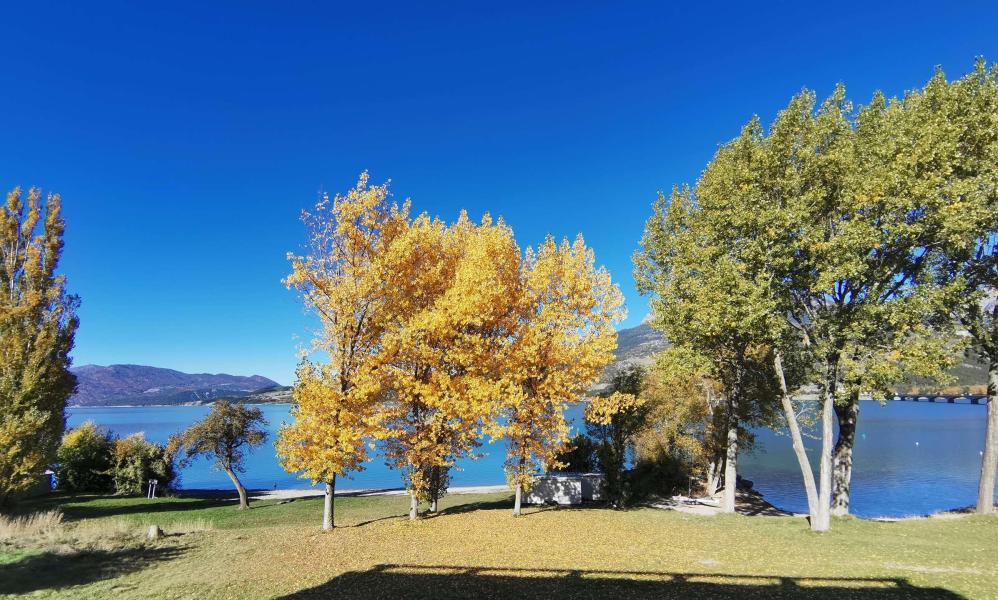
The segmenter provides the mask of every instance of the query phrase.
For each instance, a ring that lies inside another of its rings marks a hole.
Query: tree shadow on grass
[[[0,594],[26,594],[43,590],[58,590],[74,586],[84,585],[142,570],[156,563],[180,557],[187,549],[182,546],[139,546],[111,550],[89,549],[65,553],[48,551],[28,556],[16,562],[0,565]]]
[[[513,504],[511,499],[488,501],[472,501],[441,508],[436,512],[424,511],[420,513],[419,520],[430,520],[447,516],[462,514],[483,510],[512,509]],[[385,520],[408,519],[408,511],[367,520],[342,527],[360,527]]]
[[[512,495],[508,498],[486,501],[471,501],[440,508],[436,513],[426,513],[425,517],[435,518],[450,515],[462,514],[484,510],[488,510],[507,509],[512,510],[513,504]]]
[[[433,598],[438,600],[450,598],[543,598],[560,597],[583,598],[785,598],[836,599],[845,597],[867,600],[934,599],[955,599],[963,597],[946,589],[917,587],[900,578],[813,578],[703,573],[688,573],[527,569],[424,565],[380,565],[368,571],[346,573],[318,586],[282,596],[286,600],[300,600],[316,598]]]
[[[361,527],[382,521],[393,520],[401,520],[404,515],[398,514],[396,515],[390,515],[371,519],[347,525],[342,525],[338,524],[334,527],[337,529],[346,528],[357,528]]]
[[[442,516],[467,513],[483,510],[507,510],[511,512],[514,506],[514,495],[498,500],[468,502],[447,507],[440,510],[436,514],[428,513],[428,517]],[[561,511],[580,510],[603,509],[611,508],[605,503],[597,502],[585,502],[580,504],[567,505],[549,504],[524,504],[521,517],[524,517],[555,510]],[[635,506],[619,510],[627,510],[640,507]]]
[[[93,496],[54,496],[43,501],[38,501],[19,507],[21,513],[50,509],[60,510],[68,520],[79,520],[142,514],[191,511],[231,506],[234,510],[238,505],[238,498],[229,498],[221,496],[190,496],[186,495],[164,499],[146,500],[141,498],[108,496]],[[250,509],[260,509],[279,505],[283,502],[275,501],[266,503],[250,502]],[[136,501],[128,503],[108,502],[98,502],[117,499],[126,500],[130,499]]]
[[[138,514],[146,514],[166,512],[179,512],[227,506],[237,506],[237,502],[221,500],[196,499],[192,498],[161,502],[154,501],[131,504],[115,504],[95,505],[86,503],[80,504],[76,503],[63,505],[59,507],[67,518],[73,520],[90,519]]]

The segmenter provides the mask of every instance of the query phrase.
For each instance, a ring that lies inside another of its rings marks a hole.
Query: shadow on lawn
[[[517,598],[581,597],[592,598],[615,597],[640,598],[795,598],[834,599],[844,597],[874,600],[963,598],[945,589],[916,587],[900,578],[814,578],[753,576],[711,573],[656,573],[650,572],[523,569],[423,565],[380,565],[368,571],[346,573],[318,586],[287,595],[283,599],[400,597],[423,598]]]
[[[238,507],[238,498],[230,498],[221,494],[213,496],[189,495],[185,494],[178,497],[170,497],[147,501],[141,498],[110,496],[76,496],[54,495],[43,500],[37,500],[22,507],[21,512],[33,512],[46,509],[56,509],[61,511],[67,520],[77,520],[130,515],[169,512],[180,512],[225,507]],[[251,502],[250,509],[261,509],[280,505],[283,502],[269,502],[265,503]],[[128,503],[108,502],[103,501],[120,499],[137,501]]]
[[[144,514],[166,512],[177,512],[227,506],[237,506],[237,502],[224,500],[192,499],[185,498],[167,502],[158,502],[154,501],[129,504],[95,504],[74,502],[70,504],[64,504],[59,507],[67,518],[71,520],[89,519],[137,514]]]
[[[509,497],[497,500],[468,502],[443,508],[436,513],[426,513],[424,517],[431,518],[473,512],[483,510],[503,510],[512,511],[514,504],[514,498],[511,494]],[[524,504],[521,518],[549,511],[577,511],[610,508],[606,503],[598,502],[586,502],[581,504],[569,505],[545,504]],[[624,511],[641,509],[643,505],[637,505],[616,510]]]
[[[26,594],[43,590],[54,590],[91,583],[116,577],[141,570],[155,563],[179,557],[186,551],[185,547],[140,547],[109,550],[83,550],[69,553],[46,552],[29,556],[14,563],[0,565],[0,594]]]
[[[449,515],[463,514],[483,510],[512,509],[513,504],[512,495],[511,497],[498,500],[486,501],[472,501],[440,508],[436,513],[427,512],[423,515],[428,518],[434,518]]]

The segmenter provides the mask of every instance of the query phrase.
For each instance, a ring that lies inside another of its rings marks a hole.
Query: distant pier
[[[928,402],[958,404],[987,404],[987,396],[982,394],[939,395],[937,394],[906,394],[904,395],[896,395],[887,399],[895,401]]]

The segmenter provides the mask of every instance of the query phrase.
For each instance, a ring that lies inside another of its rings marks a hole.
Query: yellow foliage
[[[282,426],[276,445],[284,467],[290,471],[300,472],[315,483],[332,481],[335,476],[361,469],[364,461],[368,458],[365,436],[369,433],[368,419],[373,409],[369,400],[357,394],[340,392],[331,380],[329,365],[318,367],[305,361],[298,371],[298,382],[294,391],[294,424]]]
[[[78,323],[76,312],[80,300],[67,292],[65,277],[56,272],[62,254],[64,223],[61,213],[61,198],[57,195],[43,196],[39,189],[33,188],[25,195],[16,187],[0,207],[0,287],[5,291],[0,297],[0,505],[12,495],[30,488],[54,457],[64,429],[65,402],[75,389],[76,379],[69,370],[71,360],[69,356]]]
[[[388,393],[379,416],[381,428],[377,436],[386,441],[386,457],[391,466],[403,469],[411,490],[420,498],[436,497],[430,476],[452,466],[456,459],[470,454],[479,444],[483,425],[494,418],[497,399],[503,390],[501,359],[516,321],[515,305],[509,301],[517,297],[519,285],[519,251],[509,226],[486,215],[479,224],[472,223],[463,212],[457,222],[449,226],[423,215],[414,220],[408,232],[394,244],[385,264],[389,272],[408,275],[399,293],[377,357],[379,377]]]
[[[645,400],[633,394],[615,392],[607,396],[599,396],[592,398],[585,410],[585,421],[600,425],[610,425],[615,416],[629,413],[645,405]]]
[[[286,469],[299,472],[313,481],[333,482],[336,476],[358,469],[367,457],[364,439],[369,434],[380,393],[379,381],[371,372],[372,363],[390,313],[387,309],[395,295],[394,280],[386,277],[382,262],[394,239],[408,230],[408,202],[400,206],[390,202],[388,185],[368,185],[368,175],[364,172],[355,187],[344,196],[322,196],[312,213],[304,212],[302,218],[309,232],[310,253],[306,256],[289,255],[293,272],[284,282],[301,293],[306,305],[320,317],[322,328],[313,341],[312,349],[321,351],[329,361],[319,367],[303,359],[294,393],[294,423],[281,428],[276,449]]]
[[[624,317],[622,295],[605,270],[595,267],[595,256],[580,236],[570,245],[567,240],[558,245],[550,236],[536,251],[528,248],[521,271],[521,295],[517,301],[519,316],[512,343],[503,359],[503,375],[507,388],[503,406],[505,421],[496,427],[509,441],[506,468],[511,485],[530,487],[535,469],[559,467],[555,459],[568,440],[568,426],[563,415],[567,404],[580,399],[598,380],[604,369],[613,359],[616,346],[615,322]]]
[[[485,435],[510,437],[510,461],[516,482],[528,483],[533,466],[549,466],[568,435],[563,409],[593,385],[613,358],[616,340],[613,324],[622,317],[622,295],[580,237],[573,243],[549,240],[523,255],[509,226],[487,214],[476,224],[463,211],[452,225],[423,214],[410,219],[408,202],[400,208],[388,202],[388,186],[369,186],[365,173],[354,189],[330,202],[327,196],[304,219],[310,228],[311,254],[291,257],[292,273],[285,282],[302,293],[306,303],[322,320],[323,330],[312,346],[329,358],[321,365],[303,361],[295,391],[294,423],[282,429],[277,447],[286,468],[316,481],[332,481],[335,476],[362,468],[371,439],[383,440],[387,464],[403,470],[409,489],[420,499],[435,498],[457,458],[472,455]]]

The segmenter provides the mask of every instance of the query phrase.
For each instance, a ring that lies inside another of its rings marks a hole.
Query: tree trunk
[[[625,476],[626,450],[626,438],[623,424],[618,419],[619,415],[612,418],[614,422],[611,437],[614,455],[614,462],[616,467],[618,492],[617,497],[614,503],[614,508],[621,508],[629,502],[629,497],[630,489],[628,480]]]
[[[987,419],[986,430],[977,503],[977,513],[987,514],[994,512],[994,492],[998,470],[998,358],[991,358],[989,365],[989,379],[987,393]]]
[[[431,479],[430,477],[431,493],[429,511],[431,513],[437,513],[437,503],[440,492],[441,479],[440,466],[433,466],[431,469]]]
[[[822,532],[827,531],[830,527],[830,507],[832,460],[832,446],[834,407],[837,378],[837,357],[826,358],[826,372],[822,402],[821,423],[822,441],[820,461],[818,495],[818,505],[815,519],[811,520],[811,531]]]
[[[722,512],[731,513],[735,512],[735,507],[737,476],[738,430],[738,402],[737,393],[729,394],[729,403],[724,474],[724,489],[721,507]]]
[[[516,479],[513,515],[516,516],[521,516],[521,507],[523,486],[522,481],[523,473],[526,467],[527,459],[521,448],[520,453],[516,467],[516,471],[515,475]]]
[[[781,402],[791,435],[792,445],[801,470],[808,503],[808,510],[811,521],[815,522],[818,500],[818,496],[812,468],[807,456],[799,424],[790,396],[787,386],[780,353],[776,352],[774,359],[774,365],[780,385],[781,395]]]
[[[723,461],[723,457],[720,455],[716,455],[711,461],[708,467],[707,479],[705,489],[706,496],[712,496],[717,493],[720,485],[721,473]]]
[[[410,503],[409,520],[416,520],[418,516],[418,501],[417,496],[414,490],[410,492]]]
[[[327,482],[325,486],[323,521],[322,529],[327,531],[332,529],[335,527],[334,520],[334,500],[336,476],[334,475],[331,481]]]
[[[239,509],[244,510],[249,508],[249,506],[246,489],[244,487],[234,471],[230,467],[223,468],[236,488],[239,496]]]
[[[859,390],[851,392],[848,403],[844,405],[835,404],[834,408],[839,426],[839,432],[833,455],[833,474],[831,508],[831,514],[835,516],[845,516],[849,514],[850,502],[850,486],[853,462],[853,453],[860,405],[859,400]]]

